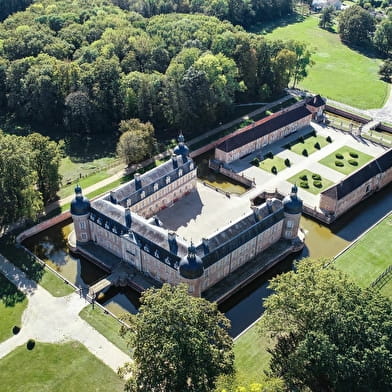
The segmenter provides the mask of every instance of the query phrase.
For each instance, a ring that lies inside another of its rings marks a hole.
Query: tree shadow
[[[380,54],[370,43],[361,45],[352,44],[346,41],[341,40],[342,43],[350,49],[360,54],[372,59],[377,59],[382,58]]]
[[[26,298],[25,294],[18,290],[14,284],[13,284],[6,278],[1,274],[0,275],[0,301],[2,301],[6,307],[12,307],[21,302]]]
[[[260,34],[264,35],[270,33],[274,30],[279,27],[284,27],[292,24],[299,23],[304,21],[306,17],[297,13],[292,14],[283,18],[269,22],[259,23],[252,26],[248,29],[248,32]]]

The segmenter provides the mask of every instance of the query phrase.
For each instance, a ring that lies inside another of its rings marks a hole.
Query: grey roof
[[[317,96],[312,97],[307,100],[307,105],[314,107],[320,107],[326,104],[326,101],[319,95],[315,95]]]
[[[225,140],[216,147],[223,151],[228,152],[232,151],[242,146],[247,144],[275,131],[307,116],[312,113],[307,109],[305,105],[303,105],[277,115],[272,115],[266,118],[260,120],[249,126],[250,129]]]
[[[270,208],[270,210],[266,204],[264,204],[254,212],[251,213],[220,232],[209,240],[208,249],[208,253],[203,245],[198,246],[197,252],[202,258],[205,269],[206,268],[252,239],[284,218],[284,213],[282,204],[280,201],[276,200]]]
[[[303,203],[301,198],[297,195],[298,189],[296,185],[294,185],[291,190],[291,194],[286,196],[283,200],[284,211],[289,214],[298,214],[302,212]]]
[[[387,170],[392,167],[392,148],[385,153],[379,157],[371,161],[364,166],[343,179],[340,183],[336,184],[322,192],[323,195],[339,200],[343,198],[350,193],[375,176]]]
[[[153,185],[158,184],[158,190],[163,188],[168,185],[167,180],[168,176],[170,179],[170,183],[179,178],[182,170],[182,175],[184,175],[195,169],[192,159],[177,155],[168,161],[140,176],[141,184],[141,189],[136,189],[135,179],[129,182],[112,191],[106,199],[120,204],[125,207],[127,206],[127,201],[129,200],[131,206],[142,200],[141,194],[144,190],[144,197],[147,197],[156,192]],[[173,164],[173,159],[176,159],[177,165]]]

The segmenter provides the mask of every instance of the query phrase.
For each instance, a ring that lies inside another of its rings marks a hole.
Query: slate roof
[[[304,105],[283,113],[277,116],[260,120],[252,125],[254,126],[247,131],[238,134],[224,141],[215,148],[217,148],[225,152],[229,152],[260,138],[290,124],[311,114],[311,113]]]
[[[382,173],[392,167],[392,148],[385,153],[381,156],[373,160],[344,179],[339,183],[329,188],[322,192],[323,195],[339,200],[343,198],[369,180],[378,174]]]
[[[325,100],[319,95],[317,95],[311,98],[307,101],[307,105],[314,107],[318,107],[322,106],[326,104]]]
[[[136,190],[135,179],[118,188],[110,192],[110,196],[106,197],[108,201],[110,199],[114,202],[126,207],[129,200],[131,206],[142,200],[141,194],[144,190],[144,198],[148,197],[160,189],[168,185],[175,180],[195,169],[192,159],[181,156],[175,156],[177,163],[176,168],[173,162],[173,158],[140,176],[141,184],[141,188]],[[158,183],[158,189],[154,191],[154,185]],[[167,182],[167,177],[171,178],[168,184]],[[180,174],[182,170],[182,176]]]

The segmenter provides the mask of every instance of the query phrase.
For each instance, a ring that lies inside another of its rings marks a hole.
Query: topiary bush
[[[301,136],[300,138],[299,136],[299,141],[302,143],[306,142],[305,141],[303,136]]]
[[[312,178],[313,180],[317,180],[320,181],[321,180],[321,176],[318,174],[314,173],[313,175],[312,173]]]
[[[314,130],[310,133],[311,135],[312,136],[316,137],[316,130]]]
[[[330,142],[331,144],[332,140],[330,136],[328,136],[327,135],[326,140],[329,144]]]
[[[322,186],[322,182],[317,180],[315,180],[314,182],[313,180],[313,185],[318,188],[321,188]]]
[[[265,158],[268,158],[273,159],[274,156],[272,152],[270,150],[266,155],[265,153]]]
[[[305,149],[302,151],[302,155],[306,157],[308,157],[308,153],[307,149]]]
[[[344,166],[344,163],[340,161],[335,161],[335,166],[342,167]]]
[[[29,339],[26,345],[26,346],[28,350],[32,350],[35,346],[35,340],[33,339]]]
[[[252,165],[253,165],[258,167],[260,162],[259,158],[256,157],[251,161]]]
[[[290,167],[291,166],[291,162],[290,161],[287,157],[284,162],[287,167]]]
[[[278,174],[276,173],[278,172],[276,166],[274,166],[271,168],[271,172],[274,174]]]
[[[299,178],[304,181],[307,181],[308,179],[307,175],[305,174],[304,174],[299,177]]]
[[[353,159],[349,159],[348,161],[350,165],[354,166],[358,166],[358,161],[357,161]]]
[[[20,332],[20,327],[15,325],[12,330],[13,334],[16,335]]]
[[[338,153],[336,153],[335,156],[337,159],[344,159],[344,156],[342,154]]]
[[[303,188],[307,189],[308,187],[309,189],[309,185],[307,181],[301,181],[300,183],[300,187]]]
[[[349,155],[353,158],[358,158],[358,154],[354,152],[349,152]]]
[[[319,150],[321,149],[321,147],[319,143],[320,142],[316,142],[314,145],[315,148]]]

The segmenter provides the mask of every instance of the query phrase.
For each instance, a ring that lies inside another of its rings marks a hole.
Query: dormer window
[[[150,253],[150,250],[147,244],[145,244],[144,247],[144,251],[148,253]]]
[[[145,198],[145,191],[142,191],[140,194],[141,199]]]
[[[127,199],[127,203],[126,201],[127,207],[129,207],[133,204],[132,203],[131,199]]]
[[[154,254],[156,258],[158,258],[159,260],[160,256],[158,250],[156,250]]]
[[[183,175],[183,170],[181,169],[178,170],[178,175],[179,177]]]
[[[192,161],[190,164],[190,170],[193,170],[194,168],[194,164]]]
[[[105,223],[105,228],[109,230],[110,230],[110,224],[109,226],[108,222]]]
[[[171,180],[169,176],[167,176],[166,179],[166,184],[169,184]]]
[[[153,187],[155,193],[157,191],[159,187],[158,184],[159,183],[155,183]]]

